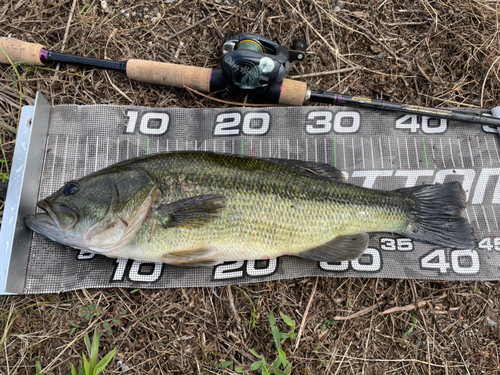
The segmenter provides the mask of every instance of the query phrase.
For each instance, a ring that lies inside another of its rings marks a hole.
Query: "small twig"
[[[316,280],[310,297],[305,311],[303,316],[297,337],[296,345],[295,346],[294,351],[297,350],[302,335],[303,329],[305,325],[308,313],[310,307],[315,294],[318,282],[319,277],[316,277]]]
[[[360,66],[353,66],[355,67],[344,68],[336,70],[313,73],[291,76],[287,78],[293,79],[300,78],[312,77],[326,75],[334,74],[338,73],[342,73],[359,70],[363,68]]]
[[[468,367],[469,367],[466,362],[460,350],[460,349],[455,340],[452,335],[451,338],[454,343],[461,358],[465,368],[468,374],[471,375],[469,370]]]
[[[68,19],[68,20],[63,38],[61,45],[61,49],[60,52],[62,53],[64,51],[66,42],[68,37],[70,25],[72,21],[72,19],[77,1],[78,0],[73,0],[72,6],[70,12]]]
[[[485,76],[482,87],[481,94],[480,103],[480,107],[483,107],[483,100],[484,92],[486,81],[490,72],[493,67],[498,61],[500,59],[500,55],[493,63],[488,70]]]
[[[395,312],[406,311],[414,310],[415,309],[424,307],[427,303],[427,301],[421,301],[416,304],[411,304],[401,307],[394,307],[379,313],[379,315],[383,315],[390,314]]]
[[[241,322],[241,318],[240,318],[238,313],[235,307],[234,302],[230,284],[229,286],[228,284],[227,291],[230,305],[231,309],[232,310],[236,320],[239,322],[237,323]]]
[[[383,303],[381,302],[376,303],[376,304],[364,309],[357,312],[353,314],[346,317],[340,316],[336,316],[332,319],[337,320],[348,320],[356,318],[364,315],[368,313],[377,308]]]
[[[77,0],[73,0],[72,6],[70,12],[66,26],[65,33],[63,37],[63,39],[61,43],[61,48],[60,53],[64,52],[66,42],[68,37],[70,25],[71,25],[72,19],[74,12],[76,6]],[[57,71],[58,71],[60,66],[60,62],[58,62],[56,66],[56,70],[55,75],[57,75]]]
[[[334,375],[336,375],[338,374],[343,363],[346,357],[351,345],[352,345],[352,341],[351,341],[344,354]]]
[[[198,21],[187,27],[173,34],[166,38],[161,38],[167,41],[169,41],[173,38],[195,27],[204,22],[215,15],[215,13],[211,13],[211,14]]]

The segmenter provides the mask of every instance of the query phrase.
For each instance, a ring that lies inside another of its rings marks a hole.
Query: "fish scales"
[[[286,254],[298,254],[306,249],[320,245],[341,234],[353,234],[362,232],[393,231],[401,230],[407,223],[408,215],[405,203],[401,197],[395,194],[359,188],[353,185],[334,182],[320,176],[305,176],[280,165],[272,164],[259,159],[241,158],[186,153],[173,156],[168,154],[137,164],[137,170],[143,170],[160,187],[161,193],[157,201],[174,201],[199,195],[219,193],[227,198],[226,208],[218,219],[200,228],[156,228],[154,234],[147,243],[156,218],[150,218],[145,224],[136,241],[132,242],[125,254],[130,256],[140,246],[159,259],[167,249],[172,252],[199,247],[210,244],[217,248],[217,255],[225,259],[237,260],[275,257]]]

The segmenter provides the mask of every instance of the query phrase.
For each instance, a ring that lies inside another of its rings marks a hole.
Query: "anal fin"
[[[298,256],[322,262],[329,262],[351,260],[357,259],[361,256],[368,246],[369,236],[367,233],[359,233],[361,234],[339,236],[321,245],[298,254]]]
[[[206,246],[202,246],[202,247],[191,249],[177,251],[164,254],[163,257],[165,259],[174,259],[186,261],[194,260],[202,258],[206,258],[211,256],[215,254],[216,250],[214,247]]]
[[[180,266],[210,266],[215,265],[221,263],[221,261],[216,259],[215,254],[217,250],[215,247],[209,246],[201,246],[203,247],[172,252],[163,255],[163,262],[171,265]]]
[[[200,259],[189,260],[175,259],[170,259],[164,260],[164,263],[169,264],[175,266],[187,266],[191,267],[206,266],[213,266],[222,263],[221,261],[216,260],[213,258],[204,258]]]

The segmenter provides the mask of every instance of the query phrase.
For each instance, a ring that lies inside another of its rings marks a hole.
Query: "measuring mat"
[[[64,105],[52,107],[38,94],[35,106],[23,108],[1,234],[0,279],[5,293],[43,293],[102,287],[158,288],[175,287],[215,286],[310,276],[343,277],[377,277],[446,280],[500,280],[500,143],[497,129],[413,115],[339,107],[294,107],[205,109],[153,108],[99,105],[89,106]],[[211,267],[179,267],[121,259],[113,259],[65,247],[25,228],[22,218],[35,211],[36,201],[45,198],[69,180],[76,179],[120,161],[141,155],[184,150],[197,150],[246,155],[254,157],[295,159],[328,163],[343,171],[349,183],[377,189],[390,190],[418,185],[460,181],[467,195],[467,209],[463,212],[474,228],[479,240],[478,249],[452,250],[422,243],[388,233],[370,234],[370,246],[359,260],[339,262],[318,262],[292,257],[258,261],[233,262]]]

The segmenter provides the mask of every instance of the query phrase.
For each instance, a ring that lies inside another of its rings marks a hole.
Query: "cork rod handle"
[[[132,79],[144,82],[166,85],[176,87],[181,87],[186,86],[204,92],[210,92],[210,82],[212,69],[165,63],[132,59],[127,61],[126,72],[127,76]]]
[[[307,83],[284,78],[282,82],[280,98],[278,103],[283,105],[294,106],[302,106],[304,103],[306,98],[308,87]]]
[[[0,63],[10,64],[9,59],[14,63],[22,62],[29,63],[36,65],[43,65],[40,59],[40,51],[45,47],[40,44],[24,42],[13,38],[0,37]]]

